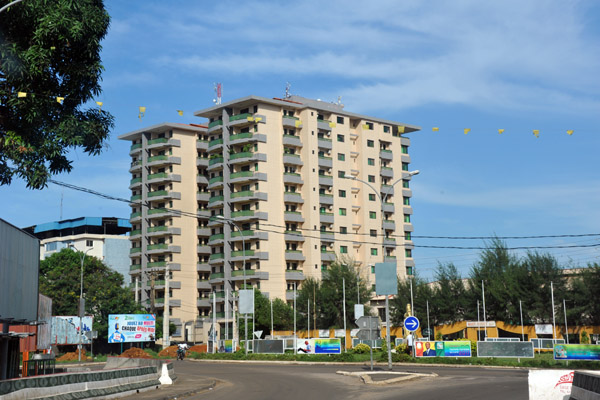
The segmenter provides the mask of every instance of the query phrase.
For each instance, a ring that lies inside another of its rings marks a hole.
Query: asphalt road
[[[438,377],[426,378],[401,383],[379,386],[364,384],[359,378],[339,375],[335,371],[368,371],[369,367],[341,365],[298,365],[250,364],[246,363],[226,364],[206,362],[184,361],[176,363],[175,368],[177,375],[187,380],[196,377],[211,377],[219,381],[215,389],[187,397],[187,399],[205,399],[209,400],[241,398],[245,400],[262,399],[310,400],[325,399],[417,399],[421,400],[434,399],[483,399],[487,400],[504,399],[528,399],[528,370],[512,369],[435,367],[413,366],[394,366],[394,371],[425,373],[437,373]]]

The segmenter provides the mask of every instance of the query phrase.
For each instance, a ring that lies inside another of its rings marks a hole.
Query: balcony
[[[168,226],[154,226],[152,227],[148,227],[147,230],[147,234],[149,237],[153,237],[169,235],[180,235],[181,233],[181,228]]]
[[[333,122],[327,120],[323,120],[317,119],[317,128],[320,130],[331,131],[333,126],[334,127],[335,127],[335,123],[331,123]]]
[[[318,139],[318,147],[322,149],[331,150],[332,148],[332,140],[327,138],[321,137],[319,138]]]
[[[284,183],[297,184],[302,184],[304,183],[302,179],[300,174],[298,173],[285,172],[283,176],[284,180]]]
[[[267,160],[266,154],[263,153],[245,152],[236,153],[230,154],[229,159],[230,164],[239,164],[259,161],[263,162]]]
[[[223,281],[224,277],[224,273],[222,272],[218,272],[220,273],[211,273],[209,278],[209,282],[212,284],[217,283]]]
[[[216,170],[217,169],[221,169],[223,166],[224,157],[213,157],[209,159],[208,164],[208,171]]]
[[[130,254],[140,253],[141,252],[141,248],[139,247],[133,247],[131,248],[130,249]]]
[[[161,173],[157,173],[153,174],[149,174],[147,177],[147,183],[158,183],[177,182],[181,182],[181,175],[177,174]]]
[[[390,185],[381,184],[381,192],[382,196],[385,196],[386,194],[390,195],[394,195],[394,187]]]
[[[218,131],[222,130],[223,124],[223,120],[216,120],[214,121],[209,123],[207,133],[217,132]]]
[[[303,261],[305,260],[305,256],[303,255],[302,250],[285,250],[285,260],[288,261]]]
[[[157,191],[150,192],[146,195],[150,201],[164,200],[169,199],[177,199],[177,200],[181,199],[181,193],[179,192],[174,192],[163,190],[159,190]]]
[[[333,205],[333,195],[324,193],[320,193],[319,196],[319,203],[325,205]]]
[[[224,254],[222,253],[214,253],[210,255],[209,259],[209,263],[218,262],[223,262],[224,258]]]
[[[284,192],[284,202],[291,203],[301,204],[305,202],[304,201],[300,192]]]
[[[335,253],[334,251],[322,250],[321,251],[321,260],[324,261],[335,261],[336,257]]]
[[[335,240],[335,234],[334,232],[326,231],[320,231],[320,240],[323,242],[334,242]]]
[[[204,140],[197,140],[196,145],[197,150],[201,150],[206,151],[208,150],[208,141]]]
[[[286,135],[284,134],[282,139],[284,147],[285,146],[302,147],[303,145],[301,140],[299,136],[293,135]]]
[[[266,143],[266,135],[262,134],[255,133],[249,132],[242,132],[244,133],[233,134],[229,136],[230,144],[231,145],[250,143],[259,142]]]
[[[304,218],[302,217],[302,213],[299,211],[284,211],[284,221],[287,222],[300,222],[298,223],[304,222]]]
[[[135,212],[130,214],[130,220],[131,222],[140,220],[141,218],[141,212]]]
[[[205,168],[209,166],[209,159],[204,157],[199,157],[197,158],[196,159],[196,165],[199,167],[205,167]]]
[[[329,186],[333,186],[333,177],[328,175],[319,175],[319,185]]]
[[[396,256],[388,255],[387,254],[384,258],[384,262],[391,262],[395,263],[397,261]]]
[[[141,271],[141,267],[143,267],[139,264],[134,264],[130,265],[130,269],[129,267],[130,272]]]
[[[391,247],[396,247],[396,239],[394,238],[384,238],[383,241],[384,246]]]
[[[140,143],[136,143],[138,144],[133,144],[130,146],[130,150],[129,154],[132,155],[136,153],[141,151],[142,148],[142,144]]]
[[[130,172],[135,172],[141,170],[142,164],[141,160],[135,160],[137,161],[132,161],[131,164],[129,171]]]
[[[250,171],[239,171],[230,174],[230,180],[229,178],[230,183],[240,183],[258,180],[261,181],[267,181],[267,173],[262,173]]]
[[[130,202],[135,202],[139,203],[141,200],[142,195],[140,194],[136,195],[132,195],[130,198]]]
[[[287,115],[282,116],[282,123],[284,127],[291,128],[297,128],[299,129],[303,127],[302,121],[299,118]]]
[[[198,298],[197,301],[197,307],[200,308],[211,308],[212,306],[212,302],[210,299],[206,298]]]
[[[209,280],[197,280],[197,289],[202,290],[211,290],[212,288],[210,283]]]
[[[217,150],[221,150],[222,148],[223,142],[223,138],[215,138],[217,139],[210,140],[208,143],[208,147],[207,151],[210,153],[215,151]]]
[[[383,223],[383,229],[388,230],[395,230],[395,222],[392,220],[384,220]]]
[[[303,242],[306,240],[305,239],[301,231],[285,231],[284,238],[285,241],[296,242]]]
[[[208,263],[202,262],[197,264],[197,272],[211,272],[211,267]]]
[[[141,230],[137,229],[138,230],[132,230],[130,233],[130,239],[134,238],[138,238],[136,237],[141,236]]]
[[[224,200],[224,196],[223,195],[219,195],[217,196],[213,196],[209,198],[209,207],[213,208],[221,205]]]
[[[393,168],[387,167],[381,167],[380,174],[382,177],[387,178],[393,178],[394,174],[393,173]]]
[[[208,192],[197,192],[197,196],[196,197],[198,202],[208,202],[210,198],[210,193]]]
[[[163,155],[159,155],[155,156],[149,157],[147,161],[148,161],[147,166],[149,167],[153,166],[157,166],[173,164],[180,165],[181,163],[181,159],[182,158],[178,157]]]
[[[284,153],[283,156],[283,163],[289,165],[301,166],[304,165],[299,154]]]
[[[130,184],[129,188],[132,189],[139,187],[141,187],[142,179],[141,177],[137,177],[130,180]]]
[[[159,261],[155,262],[150,262],[147,264],[147,268],[158,272],[166,270],[167,264],[170,271],[180,271],[181,269],[181,264],[177,263],[170,263],[172,262],[167,263],[166,261]]]
[[[233,281],[254,280],[258,279],[263,280],[269,280],[269,273],[267,272],[251,269],[240,269],[238,270],[234,270],[231,275]]]
[[[232,232],[231,237],[231,241],[242,241],[242,237],[244,241],[253,240],[268,240],[268,232],[262,232],[250,230],[245,230],[241,232],[237,231]]]
[[[178,217],[181,215],[180,214],[173,212],[169,209],[163,208],[154,208],[148,210],[148,218],[151,219],[155,219],[169,217]]]
[[[147,149],[153,149],[173,147],[181,147],[181,143],[180,140],[171,138],[155,138],[157,139],[152,139],[147,142]]]
[[[334,222],[334,217],[333,213],[327,212],[320,212],[319,217],[321,223],[333,224]]]
[[[383,204],[382,210],[385,212],[394,213],[395,211],[395,207],[394,203],[388,202],[387,202]]]
[[[380,155],[379,155],[382,160],[391,161],[393,160],[393,154],[391,150],[383,149],[380,150]]]
[[[249,190],[244,191],[239,191],[231,193],[230,200],[233,203],[243,202],[255,200],[260,200],[267,201],[267,193],[261,192],[256,192]]]
[[[285,274],[285,278],[286,280],[295,281],[301,281],[305,280],[305,277],[302,270],[286,270]]]
[[[332,158],[327,156],[318,156],[318,165],[319,167],[332,168]]]
[[[229,117],[229,124],[230,126],[235,125],[240,125],[255,121],[254,120],[254,118],[252,114],[248,113],[243,113],[241,114],[233,115]]]
[[[219,188],[223,186],[223,176],[215,176],[208,181],[208,187],[209,191],[211,189]]]
[[[181,247],[179,246],[171,245],[164,243],[160,243],[158,244],[148,245],[147,248],[147,254],[151,254],[176,253],[180,253],[181,251]]]

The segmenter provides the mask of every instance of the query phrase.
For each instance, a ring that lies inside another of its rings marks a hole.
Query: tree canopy
[[[72,171],[72,164],[67,156],[70,151],[80,148],[87,154],[96,155],[100,153],[114,123],[113,116],[93,103],[93,107],[85,108],[101,91],[100,82],[103,68],[100,57],[100,42],[106,35],[110,19],[101,0],[27,0],[12,6],[0,13],[0,185],[10,184],[15,176],[24,179],[29,188],[40,189],[46,186],[48,179],[54,174]],[[0,5],[5,5],[9,1],[0,0]]]
[[[135,301],[132,291],[122,286],[124,280],[121,274],[111,269],[95,257],[86,256],[84,262],[83,287],[86,314],[94,317],[93,328],[98,331],[98,338],[106,340],[107,336],[109,314],[143,313],[143,311]],[[64,249],[41,261],[39,280],[40,293],[53,299],[53,315],[77,315],[80,289],[81,252],[76,252],[70,249]]]

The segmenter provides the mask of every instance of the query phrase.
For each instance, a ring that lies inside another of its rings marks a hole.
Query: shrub
[[[399,345],[395,347],[396,353],[406,353],[408,349],[408,345],[405,343],[400,343]]]
[[[590,344],[590,338],[587,332],[584,329],[581,334],[581,344]]]
[[[353,348],[353,352],[357,354],[362,354],[370,352],[371,348],[367,345],[363,343],[361,343],[359,344]]]

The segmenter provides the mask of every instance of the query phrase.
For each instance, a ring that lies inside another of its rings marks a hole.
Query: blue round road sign
[[[409,316],[411,317],[407,317],[404,321],[404,326],[407,330],[411,332],[415,331],[419,328],[420,324],[419,320],[415,317],[413,316]]]

